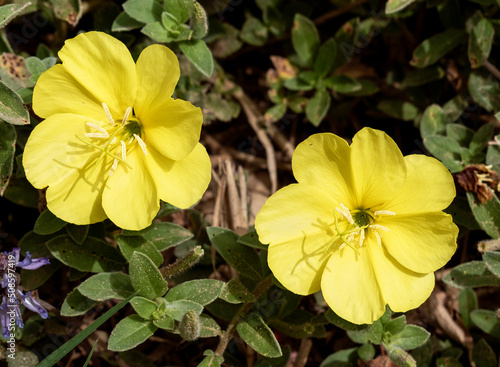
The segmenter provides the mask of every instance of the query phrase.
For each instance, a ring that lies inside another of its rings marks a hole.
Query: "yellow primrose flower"
[[[328,305],[341,317],[356,324],[371,323],[382,316],[387,303],[394,312],[404,312],[419,306],[428,298],[434,287],[434,271],[446,264],[455,252],[458,229],[449,215],[442,212],[452,201],[455,195],[455,186],[451,175],[438,160],[422,155],[403,156],[394,141],[382,131],[364,128],[355,135],[351,145],[336,135],[327,133],[313,135],[297,146],[292,161],[293,174],[298,182],[281,189],[270,197],[256,217],[255,226],[261,242],[269,243],[268,262],[273,274],[288,289],[297,294],[307,295],[321,290]]]
[[[178,60],[172,51],[161,45],[152,45],[144,49],[135,63],[126,46],[115,38],[100,32],[89,32],[68,40],[58,54],[63,63],[54,66],[41,75],[34,90],[33,107],[36,114],[45,119],[34,128],[25,147],[23,161],[27,179],[39,190],[48,186],[46,194],[48,208],[61,219],[76,224],[89,224],[109,218],[122,229],[139,230],[149,225],[159,210],[160,199],[180,208],[186,208],[196,203],[204,193],[210,180],[211,164],[206,150],[199,142],[203,118],[201,110],[188,102],[171,97],[180,75]]]

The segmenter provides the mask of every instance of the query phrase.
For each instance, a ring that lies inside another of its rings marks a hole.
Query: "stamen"
[[[375,235],[377,239],[377,242],[380,249],[381,247],[381,239],[380,235],[375,228],[372,227],[374,226],[370,226],[370,228]]]
[[[360,232],[359,243],[359,247],[362,247],[365,237],[364,229],[363,228]]]
[[[339,250],[343,249],[347,244],[348,243],[343,242],[345,243],[343,243],[339,246]]]
[[[109,135],[107,132],[106,134],[102,133],[85,133],[84,135],[85,137],[104,138],[108,138],[109,136]]]
[[[133,134],[133,135],[137,141],[143,152],[145,156],[147,156],[147,152],[146,145],[142,139],[136,134]]]
[[[121,126],[125,126],[126,123],[131,112],[132,108],[130,107],[129,106],[126,110],[126,111],[122,120]]]
[[[390,232],[392,231],[388,228],[384,226],[378,224],[374,224],[369,227],[372,228],[373,228],[382,230],[386,232]]]
[[[131,144],[133,142],[134,138],[133,135],[130,139],[128,144]]]
[[[381,210],[374,212],[374,216],[385,215],[394,215],[392,216],[396,215],[396,213],[391,211],[385,210]]]
[[[110,122],[111,126],[114,126],[115,124],[114,120],[106,103],[103,102],[102,105],[103,108],[107,117],[109,122]]]
[[[124,141],[122,140],[120,140],[121,148],[121,155],[123,160],[126,161],[126,146]]]
[[[354,224],[354,220],[350,212],[350,211],[344,204],[340,203],[339,204],[342,209],[336,207],[335,209],[344,217],[347,219],[350,224]]]
[[[109,137],[109,133],[102,127],[94,123],[90,122],[86,122],[86,125],[95,129],[101,132],[107,138]],[[87,134],[91,134],[93,133],[88,133],[84,135],[87,136]]]
[[[115,158],[112,166],[109,172],[109,177],[111,177],[114,173],[118,165],[118,162],[120,162],[116,159]]]
[[[110,145],[111,143],[111,145],[115,143],[117,139],[115,138],[117,137],[113,137],[113,140],[112,138]]]

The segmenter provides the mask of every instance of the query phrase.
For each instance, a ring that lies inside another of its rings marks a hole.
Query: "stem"
[[[242,305],[236,314],[230,322],[226,330],[222,335],[220,339],[219,344],[215,352],[215,356],[216,355],[222,356],[229,342],[232,338],[234,334],[236,326],[240,318],[245,316],[254,304],[263,294],[267,292],[272,285],[272,276],[270,275],[259,283],[253,292],[253,294],[255,297],[255,301],[251,302],[247,302]]]

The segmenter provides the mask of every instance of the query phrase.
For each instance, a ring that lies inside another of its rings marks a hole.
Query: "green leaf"
[[[115,237],[117,241],[119,247],[121,251],[125,258],[129,261],[133,255],[134,252],[139,252],[144,254],[148,256],[158,268],[164,261],[163,257],[152,242],[148,241],[144,237],[140,236],[131,236],[117,235]]]
[[[377,345],[381,343],[383,339],[384,335],[384,325],[381,320],[380,318],[366,328],[366,335],[369,341]]]
[[[425,137],[423,141],[424,145],[429,151],[433,155],[440,160],[452,173],[459,172],[463,169],[463,165],[460,160],[460,158],[455,157],[455,154],[460,153],[462,148],[460,146],[456,141],[451,138],[438,135],[431,135],[426,137]]]
[[[259,258],[256,252],[252,249],[237,243],[238,236],[233,232],[225,228],[209,227],[207,231],[210,241],[214,246],[219,254],[223,257],[225,261],[236,269],[241,274],[255,280],[262,280],[262,271]]]
[[[54,14],[57,18],[67,22],[72,26],[76,26],[81,15],[81,0],[50,0]]]
[[[316,57],[314,63],[314,70],[318,77],[319,78],[323,78],[329,74],[333,66],[336,56],[338,47],[335,39],[331,38],[324,43],[323,43],[319,49]]]
[[[362,85],[356,80],[352,78],[345,75],[336,75],[325,79],[325,85],[329,88],[338,93],[345,94],[351,94],[355,92],[361,91]]]
[[[265,44],[268,38],[268,30],[266,26],[258,19],[252,16],[248,17],[243,26],[239,35],[241,39],[249,44],[256,46],[261,46]]]
[[[464,288],[460,293],[458,297],[458,303],[461,319],[464,325],[468,328],[470,328],[472,324],[470,313],[474,310],[478,308],[478,302],[476,294],[473,289],[469,288]]]
[[[163,296],[166,292],[168,288],[168,285],[161,275],[157,267],[147,255],[139,252],[134,252],[130,260],[129,270],[132,286],[133,284],[134,289],[139,291],[139,295],[151,299]]]
[[[493,336],[496,338],[500,339],[500,320],[496,311],[484,310],[478,309],[480,310],[475,310],[471,312],[471,318],[474,324],[482,330],[488,334]]]
[[[48,209],[44,210],[37,219],[34,226],[34,232],[41,235],[47,235],[55,233],[62,229],[67,223],[61,219],[57,217]]]
[[[269,357],[280,357],[282,354],[280,346],[275,337],[272,331],[257,313],[253,313],[243,318],[237,325],[236,328],[241,338],[251,347],[261,355]]]
[[[472,28],[469,33],[468,52],[469,61],[473,69],[480,67],[488,60],[491,50],[494,37],[494,30],[492,25],[487,18],[482,17]]]
[[[42,73],[47,70],[47,68],[43,62],[43,61],[36,57],[29,57],[25,59],[25,64],[27,68],[31,75],[30,79],[32,82],[36,82]]]
[[[420,131],[421,135],[424,139],[432,135],[438,135],[444,133],[446,130],[446,126],[448,122],[445,115],[444,116],[443,110],[438,104],[433,104],[428,106],[424,112],[420,121]]]
[[[390,321],[386,324],[384,326],[384,332],[386,332],[392,335],[395,335],[401,332],[405,329],[406,325],[406,318],[403,314],[402,316],[396,318]]]
[[[203,306],[193,301],[187,300],[178,300],[176,301],[168,302],[166,308],[166,313],[172,317],[177,321],[181,321],[184,315],[189,311],[194,311],[199,316],[203,310]]]
[[[177,19],[179,23],[183,24],[189,20],[194,9],[195,3],[193,0],[164,0],[164,9],[171,14]]]
[[[415,105],[411,103],[406,101],[394,100],[383,100],[376,106],[379,110],[392,117],[405,121],[412,121],[418,116],[419,110]]]
[[[139,316],[146,320],[151,320],[155,311],[156,311],[158,307],[157,303],[149,299],[139,296],[135,296],[130,302],[130,303]]]
[[[97,319],[93,323],[57,349],[41,362],[36,367],[50,367],[56,364],[60,360],[68,353],[72,350],[112,316],[116,313],[129,302],[132,296],[129,297],[113,307],[104,314]]]
[[[438,80],[444,77],[445,71],[440,67],[429,67],[431,68],[418,69],[411,71],[405,75],[405,77],[401,83],[401,87],[404,88],[419,86],[427,84],[433,81]]]
[[[0,119],[8,123],[15,125],[26,125],[30,123],[29,117],[29,113],[21,98],[18,93],[17,93],[6,84],[2,81],[0,81]]]
[[[68,294],[61,307],[61,315],[66,317],[79,316],[84,314],[98,304],[98,302],[90,299],[81,294],[78,289],[75,289]]]
[[[77,288],[82,295],[92,300],[99,301],[104,301],[110,299],[125,299],[135,292],[131,282],[130,276],[126,274],[118,272],[108,272],[96,274],[87,279],[77,287]]]
[[[175,39],[171,33],[167,31],[161,22],[154,22],[148,24],[141,29],[141,33],[142,33],[157,42],[165,43],[169,43],[174,41]]]
[[[196,302],[204,306],[214,301],[220,295],[224,282],[213,279],[197,279],[195,280],[187,281],[176,286],[170,289],[165,298],[169,302],[180,300],[188,300]]]
[[[375,356],[376,351],[373,345],[374,344],[366,343],[358,348],[357,351],[359,357],[364,361],[368,361],[372,360]]]
[[[485,108],[488,112],[496,111],[500,111],[500,99],[496,97],[500,94],[500,87],[498,81],[493,77],[489,73],[487,78],[478,72],[476,71],[469,74],[468,87],[469,92],[472,97],[481,107]]]
[[[472,138],[474,134],[473,130],[465,126],[460,124],[451,123],[446,125],[446,135],[459,143],[460,146],[464,147],[468,147]]]
[[[202,338],[206,338],[210,337],[219,336],[221,335],[221,328],[213,318],[205,314],[201,314],[199,319],[201,328],[200,331],[200,335],[198,335]]]
[[[131,17],[125,12],[121,12],[115,19],[112,24],[111,28],[112,32],[118,32],[129,31],[140,28],[144,26],[144,23],[138,21]]]
[[[259,240],[258,235],[255,230],[253,230],[243,235],[238,238],[237,243],[240,244],[254,248],[263,249],[267,250],[268,249],[268,245],[266,245],[262,244]]]
[[[331,100],[330,94],[325,90],[317,90],[313,97],[309,101],[306,107],[306,115],[309,120],[314,126],[318,126],[326,115],[330,106]]]
[[[121,270],[125,263],[125,260],[116,248],[112,247],[102,240],[92,237],[88,237],[82,245],[77,245],[68,235],[60,235],[47,242],[47,247],[54,256],[63,263],[80,271],[89,272],[104,272]]]
[[[224,358],[221,356],[213,354],[215,353],[211,350],[207,350],[203,353],[206,357],[203,360],[197,367],[220,367],[223,362],[224,362]]]
[[[490,271],[498,277],[500,278],[500,252],[499,252],[488,251],[483,254],[483,259],[487,268]]]
[[[487,147],[486,160],[486,165],[492,165],[492,170],[496,172],[500,172],[500,145],[491,145]],[[499,134],[496,139],[500,138]]]
[[[191,20],[191,28],[193,32],[191,36],[195,39],[201,39],[207,34],[208,30],[208,22],[207,15],[203,7],[196,1],[195,1],[192,15]]]
[[[497,357],[493,349],[484,339],[480,339],[474,346],[472,352],[472,359],[475,363],[477,367],[498,367]]]
[[[71,238],[72,240],[81,245],[85,240],[87,237],[89,229],[89,225],[77,225],[70,223],[68,223],[65,228],[68,234]]]
[[[358,348],[351,348],[347,349],[344,349],[329,355],[321,364],[320,367],[346,367],[355,366],[357,361],[357,352]]]
[[[344,330],[352,330],[357,331],[361,330],[366,329],[367,325],[361,325],[355,324],[343,319],[330,309],[328,309],[328,310],[324,315],[327,320],[334,325]]]
[[[398,12],[402,10],[411,4],[415,2],[415,0],[388,0],[386,4],[385,11],[386,14],[392,14]]]
[[[142,23],[150,23],[157,22],[161,21],[161,16],[163,9],[161,5],[155,0],[127,0],[122,6],[127,14],[132,18]]]
[[[9,183],[12,173],[14,161],[16,140],[16,132],[15,127],[11,125],[0,120],[0,190],[0,196],[4,196],[3,195]]]
[[[317,337],[321,338],[326,336],[326,331],[324,327],[325,320],[323,315],[315,316],[307,312],[297,309],[295,310],[282,319],[274,318],[269,321],[270,325],[282,333],[295,338]]]
[[[320,40],[319,38],[319,34],[313,22],[308,18],[300,13],[296,13],[294,19],[292,30],[292,44],[299,58],[305,65],[312,66],[317,52]]]
[[[157,329],[153,322],[145,320],[138,315],[132,315],[120,321],[113,330],[110,335],[108,342],[108,349],[112,351],[123,351],[131,349],[142,343],[152,336]]]
[[[166,330],[173,330],[175,326],[175,321],[173,317],[165,313],[162,317],[157,320],[153,320],[154,325],[158,327],[159,328]]]
[[[430,333],[421,327],[414,325],[407,325],[399,334],[393,335],[390,339],[390,348],[400,348],[404,350],[409,350],[417,348],[424,344],[428,339],[430,337]]]
[[[156,247],[159,251],[163,251],[168,248],[173,247],[185,242],[190,239],[194,236],[192,232],[187,229],[183,227],[173,223],[163,222],[153,224],[155,225],[142,235],[145,239],[152,242]]]
[[[413,358],[413,357],[402,349],[398,347],[394,347],[388,351],[390,359],[398,366],[401,367],[417,367],[416,361]]]
[[[473,214],[481,228],[491,237],[495,239],[500,238],[500,202],[496,194],[492,191],[493,198],[485,203],[483,204],[478,201],[473,193],[467,192],[466,194]],[[492,190],[488,187],[486,187],[486,190]]]
[[[61,263],[55,259],[51,259],[51,263],[40,268],[35,270],[31,270],[21,269],[21,284],[25,290],[34,290],[38,288],[51,278],[53,274],[57,272],[61,266]],[[40,257],[37,255],[35,256],[35,253],[32,253],[32,257]],[[43,246],[45,249],[46,251],[46,246]]]
[[[30,3],[26,3],[24,4],[12,4],[0,6],[0,29],[4,28],[6,25],[16,17],[20,15],[25,9],[31,5]]]
[[[204,41],[197,39],[198,40],[185,41],[178,43],[179,47],[184,54],[198,70],[209,78],[213,71],[214,65],[212,54],[210,50]]]
[[[461,264],[454,268],[443,280],[448,284],[457,287],[470,287],[493,286],[500,286],[500,279],[490,272],[483,261],[472,261],[467,263]]]
[[[314,88],[314,84],[304,80],[297,77],[291,77],[293,78],[286,79],[283,84],[287,89],[294,91],[305,91],[310,90]]]
[[[285,103],[279,103],[275,105],[274,105],[267,110],[264,115],[265,121],[271,123],[275,122],[281,119],[285,115],[287,107]]]
[[[252,302],[256,300],[255,296],[237,279],[233,277],[229,282],[225,283],[221,290],[220,298],[228,303],[237,304],[245,302]]]
[[[470,142],[469,148],[472,154],[476,154],[482,152],[488,145],[488,143],[493,137],[495,125],[494,123],[488,123],[481,126],[473,136]]]
[[[462,42],[465,38],[466,33],[464,30],[452,29],[447,29],[446,31],[434,35],[420,44],[413,52],[413,58],[410,62],[411,65],[418,68],[423,68],[433,64],[442,58],[446,54]]]

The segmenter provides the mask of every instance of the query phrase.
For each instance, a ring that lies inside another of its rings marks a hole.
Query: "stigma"
[[[343,204],[339,202],[339,207],[335,207],[336,212],[340,213],[341,219],[345,220],[349,223],[348,228],[341,233],[338,227],[336,214],[334,210],[337,234],[343,243],[339,247],[340,250],[347,245],[355,250],[355,246],[359,247],[363,247],[366,237],[366,231],[370,230],[375,236],[380,249],[382,245],[381,234],[379,231],[386,232],[390,232],[390,229],[377,223],[380,218],[387,215],[393,216],[397,213],[386,210],[371,211],[370,209],[355,209],[351,210]]]
[[[107,104],[103,102],[102,105],[107,121],[106,123],[101,121],[101,124],[93,122],[86,122],[86,125],[92,130],[83,135],[92,140],[88,141],[76,136],[80,141],[101,151],[101,155],[95,164],[96,165],[100,162],[107,156],[111,157],[113,160],[109,173],[110,178],[114,174],[120,163],[131,169],[133,168],[127,160],[127,150],[130,150],[136,144],[145,156],[149,155],[145,141],[141,138],[142,126],[139,120],[132,114],[132,107],[128,107],[121,119],[115,120]]]

